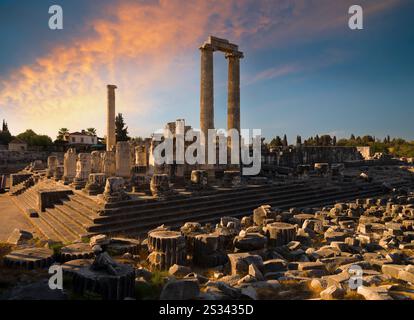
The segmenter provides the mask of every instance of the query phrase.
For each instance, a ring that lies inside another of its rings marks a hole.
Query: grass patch
[[[90,242],[90,238],[88,237],[82,237],[81,240],[82,243],[89,244]]]
[[[153,271],[151,279],[149,282],[137,282],[135,286],[135,291],[136,299],[147,300],[155,300],[159,299],[160,293],[165,282],[164,278],[168,276],[168,271]]]
[[[61,242],[57,242],[52,244],[48,247],[54,252],[52,253],[56,256],[60,255],[61,251],[61,249],[66,245]]]

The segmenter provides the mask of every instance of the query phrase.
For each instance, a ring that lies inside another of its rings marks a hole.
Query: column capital
[[[109,89],[117,89],[117,86],[115,85],[108,84],[107,87]]]
[[[203,50],[210,51],[215,51],[215,48],[213,47],[214,46],[208,43],[205,43],[199,48],[202,52]]]
[[[237,51],[232,51],[234,52],[229,52],[225,54],[225,58],[227,59],[228,58],[237,58],[241,59],[245,57],[244,56],[243,52]]]

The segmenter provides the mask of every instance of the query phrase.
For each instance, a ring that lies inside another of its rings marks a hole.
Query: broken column
[[[113,147],[114,147],[116,143],[115,124],[115,89],[118,88],[114,85],[107,85],[107,119],[107,131],[106,144],[107,148],[106,149],[107,151],[111,151]]]
[[[170,191],[169,182],[169,178],[167,174],[154,174],[151,179],[150,185],[150,189],[152,194],[154,198],[159,198],[161,199],[168,195]]]
[[[106,177],[105,174],[101,173],[91,173],[89,176],[88,181],[83,191],[89,195],[94,195],[101,194],[104,190],[105,185],[106,181]]]
[[[106,182],[104,192],[102,195],[98,196],[100,201],[102,202],[109,203],[117,202],[130,199],[129,195],[125,192],[124,188],[125,186],[125,182],[123,178],[119,177],[110,177],[106,179]]]
[[[74,188],[78,190],[84,188],[88,180],[90,172],[91,172],[91,155],[88,153],[79,153],[78,158],[76,166],[76,175],[74,180],[73,183]]]
[[[65,153],[64,158],[64,172],[63,176],[64,184],[68,184],[72,182],[76,174],[76,168],[77,156],[75,148],[71,148]]]
[[[157,231],[153,231],[148,234],[148,246],[150,253],[148,260],[153,270],[168,270],[173,264],[184,265],[186,262],[186,245],[184,236],[179,233],[181,232],[159,230]]]
[[[279,222],[275,222],[266,225],[263,229],[265,233],[269,240],[269,244],[276,247],[285,245],[292,241],[296,240],[296,227],[291,224]]]
[[[54,175],[57,167],[59,163],[58,158],[55,156],[49,156],[48,159],[48,165],[47,174],[47,178],[52,178]]]
[[[110,177],[115,176],[116,172],[115,156],[115,152],[113,151],[106,151],[101,155],[102,159],[102,173],[104,173],[106,177]]]
[[[58,165],[56,168],[56,169],[53,176],[54,180],[57,181],[61,180],[64,174],[64,166]]]
[[[102,160],[101,155],[99,151],[95,151],[91,152],[91,173],[101,173],[102,171]]]
[[[130,151],[130,147],[129,142],[125,141],[119,141],[121,142],[117,142],[116,147],[116,176],[121,177],[125,179],[129,179],[131,176],[131,172]]]

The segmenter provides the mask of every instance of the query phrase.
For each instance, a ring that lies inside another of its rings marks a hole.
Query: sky
[[[29,128],[40,134],[47,134],[55,138],[60,127],[66,127],[73,131],[94,127],[102,138],[105,134],[106,104],[106,84],[116,84],[116,111],[123,114],[131,136],[148,136],[172,120],[184,118],[189,125],[199,129],[200,46],[211,34],[238,44],[245,57],[241,61],[241,128],[262,129],[262,135],[268,138],[286,134],[292,143],[298,135],[332,134],[341,137],[370,134],[379,138],[389,135],[414,140],[413,120],[414,116],[414,2],[410,0],[310,0],[191,0],[124,0],[35,0],[0,0],[0,119],[6,119],[12,134],[17,134]],[[227,62],[222,53],[214,53],[215,128],[226,128],[227,92]],[[349,6],[359,4],[363,9],[363,30],[352,30],[348,28]],[[55,3],[63,8],[63,30],[49,30],[49,7]]]

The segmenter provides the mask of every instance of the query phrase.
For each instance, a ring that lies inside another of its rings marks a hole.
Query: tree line
[[[356,136],[353,134],[348,138],[342,138],[338,140],[336,136],[326,135],[318,135],[312,136],[302,141],[302,137],[297,135],[296,144],[307,146],[323,146],[327,147],[332,146],[346,146],[351,147],[366,146],[370,146],[373,153],[381,152],[399,157],[407,157],[409,158],[414,157],[414,141],[410,141],[400,138],[391,138],[389,135],[382,140],[370,135],[360,136]],[[287,137],[285,134],[283,138],[276,136],[267,144],[269,148],[274,148],[289,147]]]
[[[70,130],[65,127],[59,129],[55,140],[53,141],[51,137],[47,135],[38,134],[31,129],[27,129],[27,130],[15,136],[10,133],[7,122],[3,120],[2,130],[0,132],[0,144],[6,145],[15,138],[25,141],[29,146],[33,146],[46,147],[54,145],[61,145],[65,143],[65,135],[69,134]],[[122,113],[118,113],[115,120],[116,141],[127,141],[131,139],[128,132],[128,128],[123,117]],[[97,135],[96,129],[92,127],[80,131],[86,134]],[[105,144],[106,137],[100,140]],[[137,137],[136,140],[140,141],[143,138]]]

